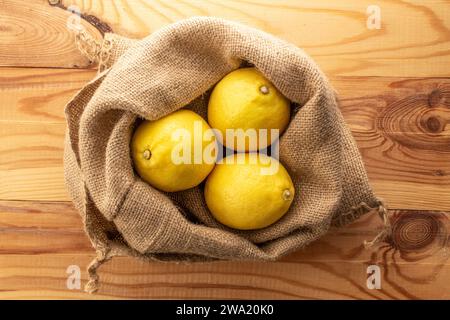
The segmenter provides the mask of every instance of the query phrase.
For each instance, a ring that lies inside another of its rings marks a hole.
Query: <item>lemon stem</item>
[[[266,94],[270,93],[269,92],[269,88],[265,85],[261,85],[259,89],[261,93]]]
[[[282,195],[283,199],[287,201],[291,199],[292,194],[291,194],[290,190],[286,189],[284,190]]]

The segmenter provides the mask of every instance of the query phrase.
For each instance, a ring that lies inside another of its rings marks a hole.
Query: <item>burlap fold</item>
[[[65,109],[68,127],[65,146],[65,176],[68,189],[76,207],[80,211],[88,234],[98,252],[98,257],[89,268],[91,279],[87,289],[94,292],[98,279],[95,270],[102,262],[117,254],[125,254],[152,259],[174,261],[204,261],[214,259],[247,260],[273,260],[308,244],[325,234],[331,225],[340,226],[349,223],[373,208],[383,207],[371,190],[360,154],[338,108],[334,93],[326,78],[312,60],[299,48],[264,32],[236,23],[214,18],[197,17],[181,21],[163,28],[141,40],[132,40],[112,34],[105,35],[107,51],[101,53],[102,72],[82,89],[68,104]],[[280,159],[292,177],[296,191],[291,208],[283,218],[274,224],[261,230],[239,231],[225,227],[212,218],[203,199],[203,185],[186,191],[168,194],[157,190],[141,180],[133,171],[129,145],[136,118],[154,120],[186,106],[205,117],[207,105],[207,92],[225,75],[244,63],[254,65],[294,104],[290,125],[280,139]]]

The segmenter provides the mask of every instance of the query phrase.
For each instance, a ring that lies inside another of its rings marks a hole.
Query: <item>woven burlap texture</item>
[[[216,18],[196,17],[169,25],[141,40],[132,40],[112,34],[105,34],[108,51],[102,53],[103,71],[74,97],[65,108],[68,127],[66,138],[64,163],[66,184],[75,205],[82,215],[86,231],[98,253],[98,257],[89,268],[91,279],[87,290],[94,291],[99,281],[94,269],[117,253],[165,261],[206,261],[214,259],[241,260],[273,260],[305,246],[325,234],[331,225],[341,226],[350,222],[372,209],[383,206],[371,190],[360,154],[338,108],[335,94],[327,79],[310,57],[297,47],[264,32],[236,23]],[[191,109],[206,117],[208,92],[222,77],[244,63],[254,65],[293,103],[291,123],[280,139],[280,160],[291,175],[296,191],[292,206],[286,215],[276,223],[263,229],[250,231],[239,231],[228,228],[215,221],[209,213],[203,197],[203,185],[185,191],[169,194],[157,190],[141,180],[133,170],[129,146],[135,122],[138,118],[155,120],[183,107]]]

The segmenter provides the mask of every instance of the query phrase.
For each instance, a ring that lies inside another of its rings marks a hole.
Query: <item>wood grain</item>
[[[16,199],[27,200],[42,199],[53,200],[68,199],[64,184],[63,175],[63,161],[62,157],[63,151],[65,125],[61,123],[48,123],[44,125],[42,123],[26,122],[2,122],[0,129],[0,198],[5,199]]]
[[[159,298],[288,299],[308,298],[327,299],[449,299],[450,262],[449,258],[450,200],[450,4],[447,0],[420,1],[320,0],[312,2],[305,0],[228,0],[62,0],[53,6],[46,0],[0,0],[0,299],[68,298],[75,299]],[[77,6],[82,14],[81,23],[98,39],[109,30],[138,39],[172,22],[195,15],[218,16],[244,23],[272,33],[301,47],[317,61],[339,93],[340,107],[361,152],[373,190],[389,204],[393,233],[385,242],[371,250],[364,250],[363,241],[374,237],[383,225],[376,214],[369,214],[347,227],[333,230],[310,246],[276,262],[222,262],[198,264],[148,263],[125,257],[116,258],[99,268],[102,285],[98,295],[88,295],[79,290],[66,289],[67,267],[74,264],[82,270],[82,285],[87,282],[86,267],[95,254],[83,230],[81,219],[69,200],[64,186],[62,157],[65,126],[63,107],[84,84],[95,76],[91,63],[77,51],[66,21],[74,17],[66,9],[71,5]],[[366,27],[367,7],[374,4],[381,8],[381,30],[370,30]],[[378,265],[381,269],[381,290],[371,290],[366,287],[368,265]]]
[[[71,265],[78,265],[82,271],[82,284],[86,283],[86,266],[93,257],[93,251],[82,229],[79,217],[72,205],[67,203],[43,203],[16,201],[0,201],[0,298],[181,298],[233,298],[246,299],[253,298],[268,299],[325,298],[362,299],[449,298],[448,281],[450,274],[448,243],[450,220],[449,212],[391,211],[394,233],[389,242],[373,250],[365,250],[361,245],[363,241],[374,236],[382,224],[376,214],[369,214],[351,225],[340,229],[334,229],[326,236],[308,247],[277,262],[260,263],[256,262],[221,262],[198,264],[148,263],[125,257],[115,258],[100,268],[99,272],[102,282],[102,287],[97,295],[90,296],[66,287],[66,268]],[[382,271],[382,290],[369,290],[366,285],[368,265],[378,264]]]
[[[67,27],[67,22],[70,16],[70,13],[55,7],[51,7],[46,0],[37,0],[33,1],[19,0],[0,0],[0,66],[56,67],[66,67],[71,68],[86,67],[90,67],[90,62],[80,54],[75,45],[75,39],[73,34]],[[81,19],[81,23],[96,39],[101,37],[100,33],[95,27]]]
[[[386,199],[395,208],[448,210],[450,206],[450,80],[440,78],[412,79],[388,78],[343,78],[332,82],[339,93],[342,112],[353,133],[363,157],[370,180],[375,192]]]
[[[443,78],[428,78],[424,79],[373,77],[332,77],[332,83],[339,93],[341,110],[356,139],[361,152],[374,190],[389,203],[392,208],[433,210],[450,210],[450,80]],[[0,103],[8,107],[0,109],[0,176],[3,182],[0,186],[0,199],[19,200],[68,200],[63,181],[62,158],[64,134],[65,130],[63,106],[82,85],[94,76],[94,70],[59,70],[11,68],[4,68],[0,81]]]
[[[299,0],[270,1],[266,0],[233,0],[227,1],[207,0],[62,0],[64,8],[74,4],[95,25],[106,25],[117,33],[136,38],[141,38],[166,25],[184,18],[197,15],[216,16],[238,21],[272,33],[305,49],[329,75],[396,76],[450,76],[450,4],[446,0],[422,1],[376,1],[381,11],[381,29],[369,30],[366,25],[368,17],[366,10],[374,2],[369,0],[334,1],[326,0],[315,1]],[[18,66],[85,67],[89,65],[76,51],[71,34],[65,24],[70,13],[57,6],[51,6],[44,0],[30,2],[23,0],[2,0],[0,19],[0,65]],[[100,34],[90,28],[97,38]]]
[[[2,67],[0,74],[0,121],[8,122],[12,121],[17,122],[53,123],[62,124],[65,122],[64,117],[64,106],[73,95],[85,84],[95,76],[96,70],[61,69],[21,68],[12,68]]]

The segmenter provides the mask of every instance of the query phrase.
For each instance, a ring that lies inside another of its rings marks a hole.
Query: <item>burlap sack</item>
[[[82,89],[68,104],[65,109],[68,127],[66,138],[64,159],[66,184],[75,205],[82,215],[86,231],[99,255],[88,268],[91,279],[86,290],[95,292],[98,282],[96,268],[114,255],[128,255],[165,261],[205,261],[215,259],[240,260],[273,260],[302,247],[324,235],[331,225],[341,226],[350,222],[374,208],[378,208],[381,215],[385,213],[383,205],[372,193],[358,149],[339,111],[333,90],[325,77],[314,62],[299,48],[266,33],[243,25],[215,18],[196,17],[167,26],[140,41],[127,39],[113,34],[106,34],[102,46],[93,46],[87,41],[81,41],[81,49],[87,54],[100,59],[100,67],[105,70]],[[290,173],[296,189],[295,197],[288,213],[278,222],[261,230],[239,231],[225,227],[212,218],[203,199],[203,185],[189,190],[175,193],[165,193],[157,190],[141,180],[133,171],[129,147],[133,126],[137,118],[154,120],[183,107],[190,108],[205,117],[209,90],[225,75],[244,63],[254,65],[293,103],[291,123],[280,139],[280,160]]]

